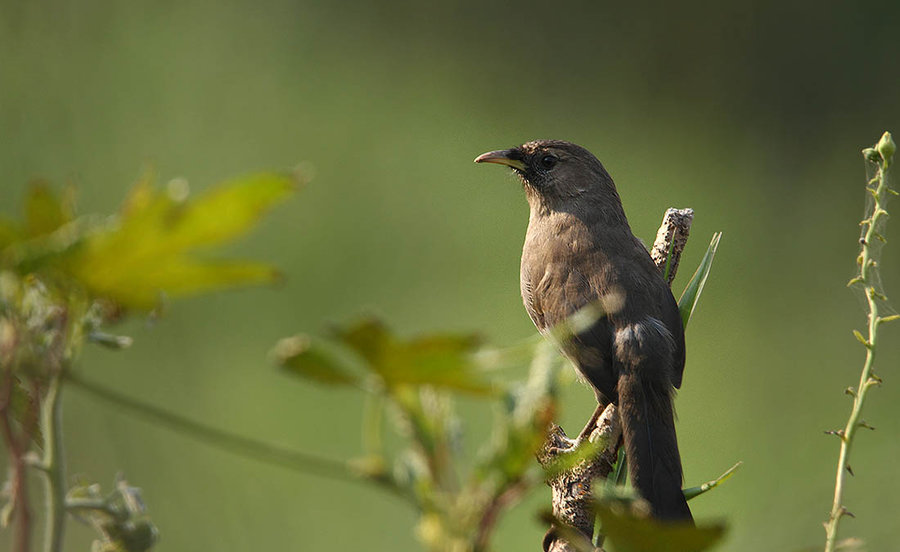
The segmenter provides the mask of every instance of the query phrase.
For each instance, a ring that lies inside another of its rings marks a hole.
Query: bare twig
[[[600,449],[594,456],[555,476],[547,482],[552,491],[553,516],[563,527],[551,527],[544,539],[544,551],[549,552],[575,552],[584,548],[583,542],[571,543],[566,537],[573,528],[590,540],[593,536],[595,517],[590,507],[593,481],[598,478],[607,478],[616,460],[621,439],[621,422],[615,405],[607,405],[598,419],[593,430],[585,427],[591,442],[600,444]],[[686,244],[693,218],[693,209],[670,209],[666,211],[651,252],[652,259],[669,284],[674,280],[682,252]],[[545,468],[560,460],[560,454],[571,450],[572,442],[561,428],[554,425],[549,436],[538,456],[539,461]]]

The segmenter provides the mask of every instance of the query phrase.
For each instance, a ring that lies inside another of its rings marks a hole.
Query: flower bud
[[[886,166],[891,165],[891,160],[896,150],[896,145],[892,138],[891,134],[889,132],[885,132],[876,146],[876,148],[880,154]]]

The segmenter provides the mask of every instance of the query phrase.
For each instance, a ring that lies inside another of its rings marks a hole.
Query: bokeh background
[[[688,366],[677,409],[687,483],[698,484],[743,459],[744,467],[726,486],[692,503],[697,519],[726,519],[731,526],[723,551],[790,550],[822,543],[839,443],[821,432],[843,425],[850,403],[841,390],[856,383],[864,353],[849,331],[864,324],[860,300],[843,285],[853,275],[865,173],[860,151],[889,129],[900,132],[900,5],[895,2],[514,2],[129,2],[1,1],[0,9],[0,213],[15,215],[26,183],[35,176],[78,185],[81,211],[110,212],[147,163],[164,178],[185,177],[197,191],[229,176],[305,163],[316,170],[314,181],[231,252],[275,262],[287,276],[280,288],[243,290],[178,302],[155,324],[133,323],[122,330],[136,337],[134,348],[120,354],[89,349],[80,366],[82,373],[149,402],[235,432],[344,459],[359,452],[361,403],[356,392],[311,386],[278,372],[265,355],[278,337],[314,331],[366,312],[380,313],[401,333],[447,330],[478,331],[494,344],[510,344],[534,332],[518,297],[518,261],[528,210],[516,180],[498,168],[471,164],[476,154],[536,138],[564,138],[596,152],[615,178],[635,232],[651,242],[665,207],[692,206],[697,216],[676,289],[683,287],[714,231],[725,232],[711,278],[688,333]],[[396,499],[364,486],[338,484],[229,455],[101,405],[74,389],[65,396],[66,436],[72,471],[109,484],[117,470],[141,487],[163,538],[157,550],[417,550],[413,512]],[[846,503],[858,518],[844,520],[842,534],[864,536],[873,552],[900,547],[900,476],[899,328],[885,327],[878,365],[887,385],[873,393],[864,417],[879,430],[859,436]],[[549,497],[543,488],[501,520],[496,550],[537,550],[544,529],[534,515]],[[590,392],[575,383],[565,392],[561,422],[573,431],[593,409]],[[900,224],[892,225],[882,271],[888,290],[900,297]],[[91,532],[72,523],[69,549],[88,550]],[[467,400],[464,414],[472,423],[485,417],[485,406]]]

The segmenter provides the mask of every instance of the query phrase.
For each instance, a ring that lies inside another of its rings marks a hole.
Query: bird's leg
[[[597,407],[586,424],[577,437],[573,439],[566,437],[561,428],[555,425],[555,430],[551,432],[552,436],[547,446],[548,452],[555,455],[571,452],[575,450],[588,439],[596,428],[597,423],[608,405],[605,401],[599,401]]]
[[[574,441],[574,446],[576,447],[580,445],[584,440],[588,439],[593,432],[599,419],[608,405],[603,401],[599,401],[595,410],[584,427]]]

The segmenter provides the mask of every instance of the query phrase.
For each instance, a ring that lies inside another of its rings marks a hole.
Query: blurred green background
[[[693,206],[697,218],[675,290],[683,288],[714,230],[725,232],[711,278],[688,334],[688,365],[677,403],[681,446],[688,485],[711,479],[740,459],[745,466],[726,486],[692,503],[697,519],[728,519],[727,551],[790,550],[823,542],[821,525],[830,507],[838,443],[821,432],[844,424],[850,403],[841,390],[856,383],[864,353],[849,331],[864,324],[860,300],[843,286],[852,275],[864,198],[861,148],[874,143],[885,129],[900,132],[900,5],[895,2],[667,2],[499,3],[355,2],[18,2],[0,1],[0,213],[15,215],[27,180],[38,177],[77,184],[81,211],[113,211],[144,165],[153,164],[163,179],[187,177],[196,191],[232,175],[305,163],[316,170],[313,182],[232,252],[277,263],[287,277],[279,288],[243,290],[175,303],[157,324],[131,323],[135,346],[120,355],[90,348],[80,366],[82,373],[149,402],[239,433],[344,459],[359,453],[361,402],[356,392],[311,386],[277,372],[265,356],[276,338],[376,311],[405,334],[436,330],[476,330],[496,344],[509,344],[534,332],[518,293],[518,261],[528,210],[517,182],[498,168],[473,165],[476,154],[536,138],[563,138],[582,144],[597,154],[615,178],[635,232],[649,243],[667,206]],[[402,502],[368,487],[334,483],[235,457],[120,413],[72,389],[65,397],[67,443],[72,471],[109,484],[117,470],[142,489],[163,538],[157,550],[417,550],[413,513]],[[842,534],[864,536],[873,551],[897,549],[899,537],[900,378],[900,328],[887,326],[878,363],[887,385],[873,393],[864,417],[879,430],[859,437],[846,504],[858,518],[844,520]],[[494,543],[497,550],[537,550],[544,529],[534,516],[550,494],[543,488],[503,519]],[[575,383],[564,394],[562,425],[575,432],[592,410],[592,393]],[[882,270],[888,291],[900,297],[900,224],[892,224]],[[90,530],[71,524],[70,550],[88,550]],[[468,421],[482,420],[490,412],[476,400],[463,402]]]

